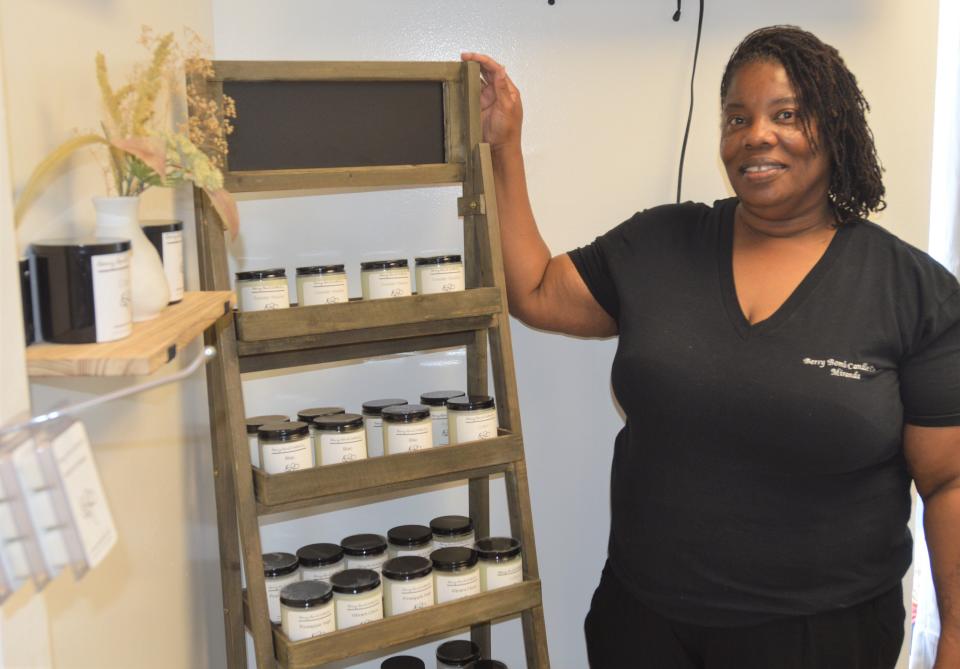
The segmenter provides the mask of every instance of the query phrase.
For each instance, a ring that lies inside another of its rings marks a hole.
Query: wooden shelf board
[[[297,642],[290,641],[276,625],[273,629],[275,655],[280,665],[288,669],[304,669],[378,650],[384,650],[415,641],[424,641],[470,627],[475,624],[494,621],[512,616],[541,605],[541,584],[539,580],[532,580],[454,601],[437,605],[315,638]],[[244,591],[244,618],[249,621],[249,614]]]
[[[286,343],[297,337],[345,335],[338,343],[358,342],[357,336],[369,341],[437,333],[433,324],[439,321],[455,321],[468,318],[489,317],[502,312],[499,288],[488,287],[456,292],[373,300],[353,300],[343,303],[250,312],[235,312],[238,340],[244,343],[283,339]],[[393,331],[399,329],[401,333],[395,337]]]
[[[316,467],[295,472],[273,475],[267,474],[258,468],[253,468],[254,485],[259,515],[264,515],[297,508],[321,505],[451,481],[478,477],[504,471],[508,465],[524,458],[521,435],[507,433],[501,430],[500,437],[453,446],[437,447],[418,452],[380,457],[346,463]]]
[[[440,163],[425,165],[409,165],[278,170],[228,171],[224,176],[224,187],[232,193],[301,190],[312,190],[328,188],[373,188],[454,184],[463,181],[465,170],[464,163]]]
[[[33,377],[68,376],[116,376],[149,374],[176,357],[180,350],[226,313],[230,312],[233,295],[232,291],[195,291],[186,293],[180,303],[168,306],[159,316],[149,321],[134,324],[132,334],[124,339],[112,342],[89,344],[63,344],[39,343],[27,347],[26,352],[28,374]]]

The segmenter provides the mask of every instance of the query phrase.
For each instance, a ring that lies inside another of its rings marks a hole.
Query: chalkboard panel
[[[224,81],[223,92],[236,100],[235,132],[229,138],[228,171],[239,171],[434,164],[445,163],[443,83],[432,81]]]

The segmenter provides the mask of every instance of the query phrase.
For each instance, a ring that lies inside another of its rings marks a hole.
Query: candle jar
[[[362,412],[366,433],[368,457],[379,457],[384,455],[384,450],[382,420],[382,413],[383,409],[391,406],[404,405],[408,404],[407,400],[394,398],[392,399],[381,399],[364,402],[362,406]]]
[[[300,581],[298,558],[290,553],[277,552],[262,554],[263,560],[269,618],[272,623],[281,623],[280,603],[279,599],[281,590],[287,585]]]
[[[433,570],[431,560],[420,556],[405,556],[390,559],[383,565],[382,572],[384,592],[384,607],[386,616],[397,615],[434,605],[434,584],[432,574]]]
[[[246,312],[286,308],[290,306],[287,280],[284,268],[274,268],[263,270],[236,272],[236,288],[239,311]]]
[[[475,542],[475,535],[472,521],[469,517],[456,515],[449,515],[435,518],[429,523],[433,534],[434,548],[459,547],[472,548]]]
[[[279,474],[314,467],[314,452],[307,424],[299,421],[284,422],[263,424],[258,430],[261,468],[268,474]]]
[[[297,415],[297,420],[308,425],[313,447],[315,452],[315,462],[318,466],[320,463],[318,443],[318,434],[314,424],[314,419],[319,417],[346,413],[343,407],[329,406],[331,407],[313,407],[300,410]]]
[[[324,465],[355,461],[367,458],[366,436],[363,416],[356,414],[343,413],[335,415],[322,416],[314,419],[313,426],[315,433],[316,455],[318,464]]]
[[[384,452],[388,455],[419,451],[433,447],[432,423],[429,408],[423,405],[413,404],[386,407],[382,411]]]
[[[388,260],[365,262],[361,262],[361,273],[362,295],[365,300],[407,296],[411,295],[410,276],[407,259]]]
[[[458,444],[473,441],[494,438],[498,436],[498,421],[494,398],[486,395],[472,395],[452,398],[447,401],[447,407],[449,423],[450,444]]]
[[[438,256],[415,258],[417,293],[422,294],[429,294],[458,291],[463,291],[465,287],[465,275],[461,255],[442,255]]]
[[[440,604],[481,593],[479,568],[477,554],[472,548],[460,547],[450,547],[435,550],[431,555],[434,570],[436,603]]]
[[[298,306],[307,306],[345,302],[349,301],[347,277],[342,264],[302,267],[296,268],[296,281]]]
[[[447,401],[453,398],[465,396],[465,392],[453,390],[435,391],[421,394],[420,399],[422,404],[428,406],[433,424],[433,446],[449,445]]]
[[[382,619],[383,615],[383,590],[378,572],[367,569],[347,569],[332,576],[330,581],[333,588],[337,630],[341,630]]]
[[[316,543],[304,546],[297,550],[297,556],[302,580],[329,581],[333,574],[338,573],[346,568],[343,550],[339,545],[328,543]]]
[[[255,467],[261,468],[260,459],[260,452],[258,434],[259,428],[264,425],[270,423],[289,422],[289,417],[284,415],[262,415],[260,416],[249,417],[245,419],[245,425],[250,453],[251,464]]]
[[[367,569],[375,571],[379,574],[383,564],[389,559],[387,542],[383,536],[376,534],[359,534],[346,537],[340,542],[346,557],[346,569]]]
[[[520,542],[514,538],[504,537],[491,537],[481,539],[476,542],[475,549],[478,555],[478,561],[480,568],[481,588],[484,592],[511,585],[521,583],[523,579],[523,565]]]
[[[505,663],[496,660],[486,659],[482,659],[466,665],[465,669],[509,669]]]
[[[183,222],[178,220],[170,221],[142,221],[141,226],[147,238],[155,248],[160,256],[168,284],[170,299],[169,303],[173,304],[181,301],[184,293],[184,253]]]
[[[434,549],[432,531],[429,527],[421,525],[402,525],[390,529],[387,535],[390,557],[417,556],[428,558]]]
[[[436,650],[437,669],[461,669],[471,663],[480,659],[480,649],[477,644],[469,640],[461,640],[448,641],[440,645]]]
[[[328,582],[311,580],[289,584],[280,591],[281,625],[282,630],[289,640],[296,641],[323,635],[335,631],[336,627],[332,587]]]
[[[411,656],[394,656],[383,661],[380,666],[380,669],[425,669],[425,665],[423,661],[418,658]]]

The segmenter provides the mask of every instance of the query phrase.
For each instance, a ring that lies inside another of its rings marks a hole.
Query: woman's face
[[[783,220],[792,218],[826,205],[830,177],[828,160],[823,150],[814,151],[803,132],[795,91],[782,65],[773,61],[755,61],[741,66],[734,74],[723,103],[720,153],[731,184],[742,204],[754,214],[768,220]],[[811,134],[816,138],[818,131],[814,119],[809,119]]]

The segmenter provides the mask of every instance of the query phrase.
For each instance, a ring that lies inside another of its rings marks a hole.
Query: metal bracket
[[[462,217],[469,215],[486,215],[485,197],[480,193],[479,195],[459,197],[457,201],[458,215]]]

